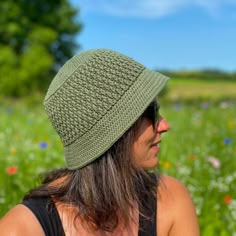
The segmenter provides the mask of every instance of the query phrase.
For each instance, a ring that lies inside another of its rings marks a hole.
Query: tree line
[[[37,90],[41,90],[45,89],[57,70],[67,59],[71,57],[76,49],[79,49],[79,45],[76,42],[75,38],[82,29],[82,25],[78,18],[79,14],[79,10],[72,6],[69,0],[21,0],[17,1],[13,0],[1,1],[0,8],[0,95],[21,96],[27,95],[29,91],[32,93]]]
[[[213,81],[219,80],[224,81],[235,81],[236,83],[236,71],[234,72],[230,72],[214,69],[204,69],[202,70],[184,70],[174,71],[162,70],[162,73],[172,78],[179,79],[197,79]]]

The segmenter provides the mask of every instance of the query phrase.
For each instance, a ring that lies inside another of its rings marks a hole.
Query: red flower
[[[9,175],[13,175],[17,173],[18,169],[18,167],[16,166],[9,166],[6,170],[7,174]]]
[[[193,155],[190,155],[189,159],[190,157],[190,160],[194,161],[196,158],[196,156],[192,154]]]
[[[230,195],[226,195],[223,200],[225,202],[223,203],[230,204],[233,199],[232,198]]]

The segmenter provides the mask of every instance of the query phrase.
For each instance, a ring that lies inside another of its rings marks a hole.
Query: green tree
[[[75,37],[81,30],[82,26],[78,19],[79,10],[73,7],[68,0],[6,0],[0,0],[0,79],[0,95],[22,96],[36,90],[40,90],[46,87],[53,77],[56,71],[68,58],[72,57],[74,50],[79,48],[79,45],[75,43]]]

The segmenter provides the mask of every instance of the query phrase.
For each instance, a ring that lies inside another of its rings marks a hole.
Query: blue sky
[[[137,60],[149,68],[154,69],[168,69],[172,70],[191,69],[218,69],[230,71],[236,71],[236,0],[119,0],[115,1],[111,0],[71,0],[73,5],[80,8],[80,14],[79,19],[84,25],[83,31],[78,35],[77,39],[81,46],[80,51],[95,48],[109,48],[125,54]]]

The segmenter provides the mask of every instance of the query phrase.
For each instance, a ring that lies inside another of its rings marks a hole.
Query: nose
[[[168,122],[162,117],[160,117],[159,120],[158,125],[157,123],[156,131],[159,133],[167,132],[170,128],[170,126]]]

